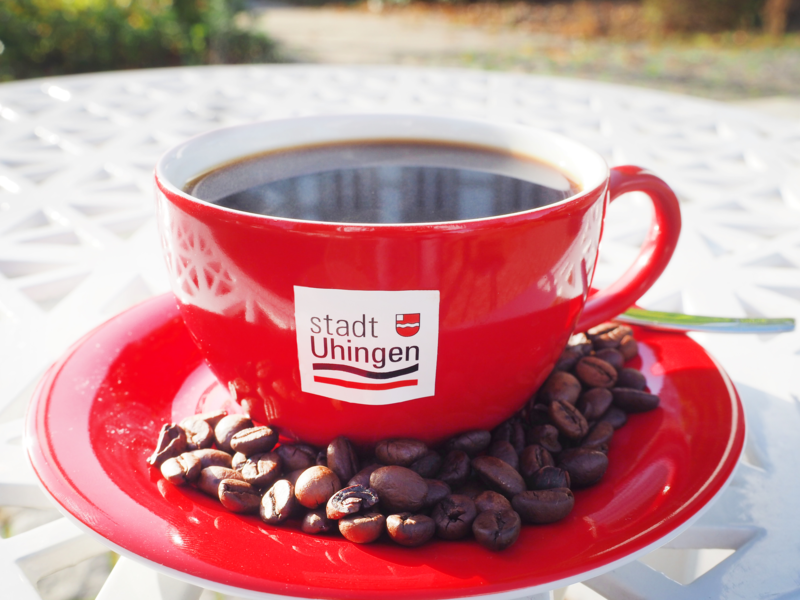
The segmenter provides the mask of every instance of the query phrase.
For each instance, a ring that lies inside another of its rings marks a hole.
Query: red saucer
[[[634,366],[642,368],[651,390],[661,396],[660,409],[631,417],[628,424],[616,433],[609,452],[610,466],[600,485],[576,493],[575,509],[564,521],[548,526],[525,526],[517,544],[502,553],[489,552],[474,542],[435,542],[418,549],[401,548],[386,541],[360,546],[337,537],[306,536],[295,526],[271,527],[254,518],[234,515],[193,489],[173,487],[145,463],[162,423],[226,402],[227,394],[213,379],[181,321],[171,295],[154,298],[110,320],[79,341],[46,374],[33,397],[25,427],[30,458],[41,483],[68,516],[130,556],[142,558],[176,576],[213,588],[234,588],[288,596],[367,600],[452,598],[540,587],[550,588],[610,570],[674,536],[696,518],[724,488],[732,474],[743,447],[745,428],[741,403],[727,375],[699,345],[684,335],[636,329],[641,353]]]

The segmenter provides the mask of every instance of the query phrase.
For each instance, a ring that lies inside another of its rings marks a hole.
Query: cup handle
[[[605,288],[589,295],[575,330],[584,331],[616,316],[628,309],[651,287],[665,269],[677,245],[681,227],[681,218],[679,204],[675,194],[664,181],[641,168],[632,165],[611,168],[609,187],[610,202],[625,193],[637,191],[648,195],[654,204],[654,217],[649,232],[635,261],[617,281]]]

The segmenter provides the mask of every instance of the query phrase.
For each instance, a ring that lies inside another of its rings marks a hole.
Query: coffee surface
[[[384,141],[308,146],[251,156],[219,167],[189,182],[184,190],[196,197],[234,210],[300,220],[354,223],[420,223],[468,220],[526,211],[558,202],[577,193],[581,188],[557,169],[534,159],[484,147],[438,143],[388,140]]]

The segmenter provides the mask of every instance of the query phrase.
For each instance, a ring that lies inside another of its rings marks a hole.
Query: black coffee
[[[418,223],[466,220],[520,212],[552,204],[576,194],[580,188],[558,170],[533,159],[482,147],[429,142],[388,140],[384,141],[308,146],[251,156],[218,168],[190,182],[184,190],[200,199],[236,210],[292,219],[352,223]]]

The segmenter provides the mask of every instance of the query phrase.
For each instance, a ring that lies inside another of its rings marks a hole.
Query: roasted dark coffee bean
[[[511,502],[503,495],[493,491],[488,490],[483,492],[474,499],[475,504],[478,514],[488,511],[499,511],[509,509],[511,509]]]
[[[336,473],[341,482],[345,482],[351,479],[359,470],[359,462],[355,451],[351,443],[347,438],[340,436],[332,441],[327,447],[326,460],[326,466]]]
[[[614,433],[614,428],[612,424],[606,421],[600,421],[593,426],[581,442],[581,447],[597,449],[606,452]]]
[[[378,539],[383,531],[385,526],[386,518],[380,512],[371,512],[367,513],[357,513],[338,520],[339,530],[344,537],[348,540],[355,543],[369,543]]]
[[[301,523],[301,532],[312,534],[322,534],[327,533],[335,527],[338,528],[338,525],[334,522],[327,518],[325,509],[320,508],[307,512]]]
[[[424,478],[434,478],[441,468],[443,460],[440,454],[437,452],[430,450],[421,457],[412,463],[409,468],[417,473]]]
[[[501,459],[491,456],[479,456],[472,460],[472,466],[481,480],[490,488],[510,498],[526,489],[525,483],[521,475],[516,470]]]
[[[519,454],[525,446],[525,431],[519,419],[513,418],[502,423],[492,431],[492,443],[500,441],[507,441],[512,445],[515,451]]]
[[[453,451],[445,455],[441,469],[436,478],[445,482],[453,489],[463,486],[466,482],[470,474],[470,460],[468,455],[462,451]]]
[[[630,327],[614,323],[615,327],[596,335],[589,334],[594,349],[597,351],[607,348],[619,348],[621,344],[622,339],[628,335],[630,335],[632,331]]]
[[[176,424],[172,423],[162,425],[154,452],[147,460],[148,465],[159,467],[166,459],[177,457],[185,451],[187,442],[186,434],[183,428]]]
[[[562,371],[566,372],[571,370],[575,365],[584,355],[580,349],[567,347],[558,358],[553,371]]]
[[[383,465],[375,463],[365,467],[355,474],[351,479],[347,481],[347,486],[360,485],[364,487],[369,487],[369,480],[372,473]]]
[[[576,349],[580,351],[584,356],[589,354],[593,350],[592,343],[584,333],[579,333],[571,336],[568,341],[567,348]]]
[[[525,480],[543,467],[555,465],[554,459],[550,453],[540,445],[535,444],[526,447],[520,455],[520,473]]]
[[[200,449],[210,448],[213,444],[215,440],[213,428],[205,421],[201,420],[193,420],[182,426],[186,434],[187,440],[186,449],[190,451]]]
[[[202,449],[193,451],[190,453],[201,461],[201,470],[210,466],[221,466],[229,468],[232,468],[232,460],[230,454],[216,449]]]
[[[575,372],[578,379],[585,385],[591,387],[596,387],[611,388],[616,383],[617,377],[617,373],[613,366],[601,359],[594,356],[589,356],[581,359],[577,364],[575,368]]]
[[[278,440],[278,432],[269,427],[263,426],[259,427],[254,427],[241,430],[231,437],[230,444],[233,451],[249,456],[270,452],[275,446]]]
[[[579,380],[571,374],[561,371],[556,371],[551,374],[538,391],[537,398],[537,402],[545,404],[550,404],[556,401],[561,401],[571,404],[575,404],[580,394],[582,388]]]
[[[377,504],[379,500],[378,496],[374,489],[357,485],[344,488],[336,492],[328,501],[326,505],[326,516],[330,519],[337,520],[351,514],[369,509]]]
[[[577,448],[563,451],[559,457],[558,466],[569,473],[571,483],[573,488],[580,488],[590,486],[598,482],[606,472],[608,465],[608,457],[602,452],[588,448]]]
[[[658,396],[644,391],[626,388],[612,388],[613,404],[627,413],[637,413],[649,411],[658,407],[660,400]]]
[[[438,537],[447,540],[456,540],[466,537],[471,531],[471,526],[477,515],[475,504],[471,499],[465,496],[454,494],[437,504],[431,515],[436,525],[436,533]]]
[[[556,427],[549,423],[547,424],[534,426],[529,429],[526,435],[526,446],[536,444],[545,448],[548,452],[555,453],[560,452],[562,448],[559,438],[559,432]]]
[[[211,428],[213,430],[221,419],[227,415],[226,411],[219,410],[191,415],[183,419],[180,423],[182,427],[186,428],[188,424],[194,421],[205,421]]]
[[[232,454],[233,450],[230,444],[234,435],[240,431],[253,427],[253,424],[249,417],[237,413],[232,415],[228,415],[219,420],[214,429],[216,443],[218,448]]]
[[[549,406],[549,414],[554,425],[559,432],[568,438],[573,440],[577,440],[583,437],[588,431],[588,424],[586,420],[579,410],[571,404],[561,401],[554,401]]]
[[[406,512],[398,514],[394,514],[387,517],[386,522],[386,527],[390,538],[395,542],[401,545],[409,547],[414,547],[422,545],[431,539],[435,533],[436,527],[432,518],[424,515]]]
[[[280,458],[276,452],[269,452],[252,456],[245,461],[238,470],[246,482],[259,488],[265,488],[271,486],[280,476],[282,471]]]
[[[426,478],[425,481],[428,487],[424,502],[424,507],[431,507],[437,504],[452,493],[451,488],[445,483],[437,479],[430,479]]]
[[[625,359],[623,355],[616,349],[610,348],[606,348],[596,352],[594,356],[605,361],[618,371],[624,367]]]
[[[420,441],[415,439],[410,439],[400,438],[398,439],[390,439],[379,442],[375,449],[375,456],[377,460],[385,465],[397,465],[407,467],[425,455],[428,451],[427,445]]]
[[[602,335],[610,332],[617,328],[620,325],[618,323],[611,321],[607,321],[595,326],[591,328],[586,331],[585,336],[591,341],[596,338]]]
[[[201,460],[190,452],[186,452],[176,457],[168,459],[162,463],[160,469],[163,477],[172,484],[179,485],[195,481],[199,476],[202,469],[202,465]]]
[[[333,471],[326,467],[322,466],[312,466],[305,470],[298,478],[295,487],[295,495],[299,503],[308,508],[313,509],[325,504],[342,487],[339,478]]]
[[[606,388],[593,388],[581,394],[576,406],[588,421],[593,421],[599,419],[608,409],[611,405],[613,397],[611,391]]]
[[[490,550],[499,551],[506,549],[518,540],[522,524],[520,515],[510,508],[503,510],[491,510],[480,513],[473,522],[472,531],[475,538],[480,544]]]
[[[376,491],[380,499],[381,506],[390,513],[417,512],[425,505],[425,500],[428,489],[427,484],[423,478],[415,472],[405,467],[394,465],[378,468],[370,477],[370,487]]]
[[[471,478],[467,480],[465,484],[453,491],[456,494],[466,496],[474,501],[480,494],[487,490],[487,486],[481,481],[475,478]]]
[[[244,454],[236,452],[233,456],[230,462],[231,462],[230,467],[237,471],[240,471],[242,467],[247,460],[247,458]]]
[[[612,405],[602,416],[599,421],[609,422],[613,426],[615,430],[620,428],[626,424],[627,420],[627,414],[623,410]]]
[[[486,450],[491,442],[491,432],[484,430],[473,430],[455,436],[446,443],[445,447],[447,452],[458,451],[464,451],[468,456],[472,457]]]
[[[638,390],[644,390],[647,386],[646,378],[640,371],[630,368],[622,368],[618,373],[616,387],[623,388],[628,388]]]
[[[306,469],[316,465],[317,450],[311,446],[304,444],[282,444],[275,450],[281,458],[283,469],[287,472],[294,471],[300,469]]]
[[[519,466],[519,458],[517,453],[509,441],[498,441],[491,444],[487,450],[487,454],[504,461],[514,469],[517,470]]]
[[[233,479],[243,481],[241,474],[228,468],[224,467],[210,466],[202,470],[197,480],[197,486],[201,491],[214,498],[218,498],[218,490],[220,482],[226,479]]]
[[[246,482],[233,479],[225,479],[220,482],[218,489],[218,497],[223,506],[229,511],[237,513],[258,513],[261,502],[261,497],[257,489]]]
[[[564,470],[557,467],[547,466],[540,469],[529,477],[525,479],[528,489],[533,490],[537,490],[561,488],[567,488],[571,487],[570,475]]]
[[[271,524],[277,524],[282,522],[290,517],[296,505],[296,499],[294,486],[287,479],[282,479],[275,482],[272,486],[262,497],[259,512],[260,518],[265,522]]]
[[[553,523],[562,519],[570,513],[574,505],[574,496],[570,489],[564,488],[557,489],[539,490],[526,491],[512,498],[512,506],[519,515],[524,523],[533,524],[546,524]]]
[[[628,361],[632,359],[638,355],[638,344],[631,334],[623,337],[620,343],[619,350],[623,355],[626,361]]]

